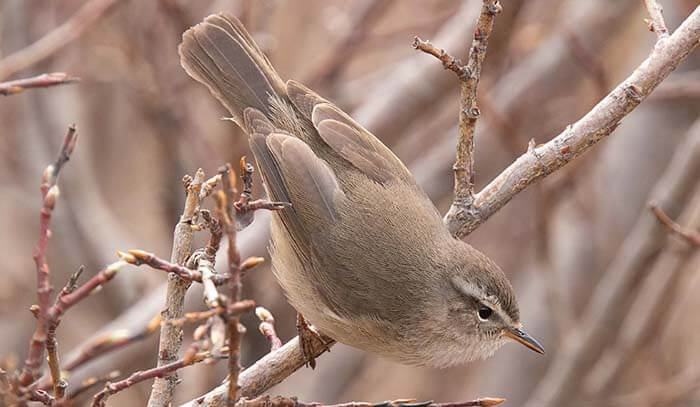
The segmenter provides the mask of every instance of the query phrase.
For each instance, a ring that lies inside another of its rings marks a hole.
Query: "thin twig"
[[[103,390],[95,395],[92,404],[93,407],[104,407],[108,397],[116,393],[143,381],[154,378],[160,378],[167,377],[178,370],[204,360],[210,356],[208,352],[196,352],[190,349],[183,358],[161,366],[146,370],[133,373],[132,375],[125,379],[114,383],[108,383]]]
[[[462,65],[462,61],[449,54],[443,49],[438,48],[428,41],[423,40],[417,36],[414,39],[412,46],[413,48],[432,55],[441,61],[445,69],[453,71],[462,81],[468,74],[466,66]]]
[[[236,235],[237,229],[234,223],[234,212],[235,176],[230,163],[218,170],[222,177],[222,191],[219,195],[218,206],[218,213],[228,240],[228,268],[229,278],[228,285],[230,298],[227,308],[239,302],[241,298],[240,265],[241,258],[236,245]],[[227,334],[230,352],[228,364],[229,372],[229,382],[226,401],[227,407],[233,407],[238,399],[240,387],[238,383],[239,374],[241,369],[240,362],[240,351],[241,333],[239,329],[239,316],[228,315],[226,319],[227,325]],[[252,166],[246,164],[244,156],[240,161],[241,173],[244,189],[239,202],[247,203],[252,195]]]
[[[0,95],[8,96],[17,94],[22,92],[26,89],[35,88],[43,88],[79,82],[81,78],[74,77],[67,73],[61,72],[55,72],[53,73],[47,73],[32,77],[9,81],[0,83]]]
[[[192,252],[193,231],[192,227],[195,223],[200,203],[200,194],[202,185],[205,181],[203,170],[197,169],[194,178],[186,177],[183,180],[187,191],[184,209],[179,221],[175,228],[171,258],[171,263],[184,265]],[[182,279],[178,274],[169,273],[165,308],[161,315],[164,321],[180,318],[184,312],[184,297],[192,281]],[[175,362],[182,342],[182,328],[172,324],[163,324],[161,328],[158,355],[158,368]],[[148,403],[148,407],[165,407],[171,404],[175,387],[178,383],[177,373],[163,377],[159,377],[154,381]]]
[[[122,374],[117,370],[115,370],[101,377],[91,377],[86,379],[67,396],[65,404],[70,405],[74,402],[76,398],[97,386],[106,384],[106,383],[119,377]]]
[[[658,4],[657,0],[644,0],[645,7],[646,7],[650,17],[650,20],[646,20],[648,24],[650,30],[656,33],[659,39],[663,38],[668,37],[668,30],[665,23],[663,16],[663,8]]]
[[[669,217],[660,207],[658,203],[652,200],[648,205],[650,209],[660,222],[666,226],[669,231],[677,235],[693,246],[700,247],[700,233],[683,227]]]
[[[75,147],[77,140],[76,126],[71,125],[66,134],[56,160],[53,164],[46,167],[42,176],[41,191],[43,204],[40,214],[40,232],[39,239],[33,255],[36,266],[37,279],[38,315],[36,328],[29,345],[28,355],[19,378],[19,384],[26,387],[38,378],[40,367],[43,361],[43,354],[49,332],[49,313],[51,296],[53,292],[53,288],[50,283],[50,271],[46,257],[48,242],[50,235],[50,225],[53,211],[59,195],[59,190],[57,184],[57,178],[63,166],[69,159]],[[60,374],[52,377],[52,381],[57,391],[61,381]],[[52,369],[52,374],[61,371]],[[57,358],[54,352],[55,363],[57,364]]]
[[[105,15],[114,6],[121,2],[117,0],[93,0],[86,3],[68,20],[34,43],[0,60],[0,81],[4,80],[15,73],[27,68],[57,52],[64,46],[78,38]]]

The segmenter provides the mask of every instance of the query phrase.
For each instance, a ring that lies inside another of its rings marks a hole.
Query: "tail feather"
[[[227,109],[239,125],[243,127],[243,113],[246,108],[251,107],[261,111],[268,117],[270,113],[269,99],[270,95],[286,95],[285,85],[247,31],[235,17],[221,13],[207,17],[204,21],[184,32],[179,51],[182,65],[188,74],[201,83],[207,86],[210,91]]]

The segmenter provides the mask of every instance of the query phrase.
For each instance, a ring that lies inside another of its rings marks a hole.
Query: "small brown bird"
[[[270,252],[274,271],[292,306],[326,336],[345,344],[408,364],[444,367],[490,356],[510,338],[542,354],[542,346],[522,330],[518,305],[511,285],[499,267],[486,256],[465,243],[452,237],[442,222],[441,216],[405,166],[384,144],[336,106],[296,81],[283,82],[247,31],[235,17],[224,14],[212,15],[185,33],[179,49],[182,65],[190,76],[205,85],[228,110],[234,121],[246,132],[270,200],[289,202],[292,206],[272,214]]]

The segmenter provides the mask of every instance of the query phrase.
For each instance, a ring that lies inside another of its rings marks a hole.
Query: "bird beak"
[[[536,352],[542,354],[546,352],[540,343],[533,338],[520,328],[506,328],[504,331],[504,335],[510,338]]]

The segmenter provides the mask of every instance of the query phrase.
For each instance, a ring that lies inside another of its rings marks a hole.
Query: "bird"
[[[290,303],[317,333],[344,344],[405,364],[441,368],[489,357],[510,339],[542,354],[545,349],[522,328],[519,308],[512,285],[498,265],[478,250],[451,235],[442,220],[440,213],[399,158],[381,141],[334,104],[295,80],[283,80],[237,17],[224,13],[213,14],[185,32],[179,48],[180,64],[191,77],[207,87],[211,94],[229,111],[232,120],[246,132],[268,199],[291,204],[272,215],[269,250],[274,274]]]

